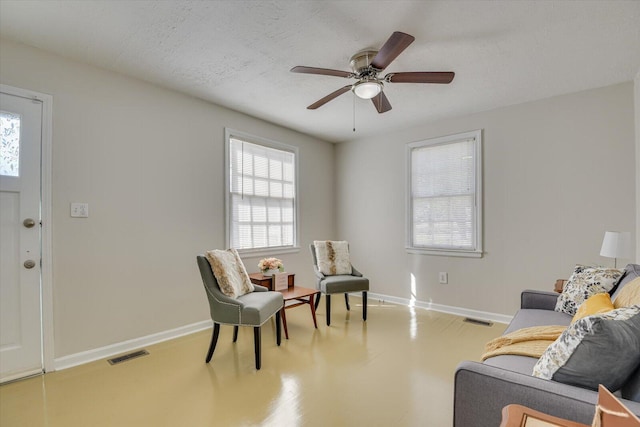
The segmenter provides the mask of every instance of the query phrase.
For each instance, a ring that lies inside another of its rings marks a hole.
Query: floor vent
[[[466,322],[478,325],[487,326],[489,327],[493,325],[493,323],[492,322],[476,319],[470,318],[466,318],[465,317],[464,322]]]
[[[115,365],[135,358],[147,355],[150,354],[145,350],[141,350],[130,353],[107,360],[111,365]]]

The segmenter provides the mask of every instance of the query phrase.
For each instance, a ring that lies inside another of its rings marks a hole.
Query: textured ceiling
[[[0,35],[74,59],[116,71],[183,92],[333,142],[393,131],[430,121],[632,80],[640,68],[640,1],[211,1],[1,1],[0,6]],[[412,34],[416,40],[384,71],[455,71],[456,77],[451,85],[407,84],[387,84],[384,90],[394,109],[379,115],[369,101],[355,99],[356,132],[352,132],[354,116],[354,97],[350,92],[314,111],[305,107],[352,81],[341,78],[289,73],[292,66],[299,65],[349,70],[349,57],[359,50],[370,47],[379,48],[395,30]]]

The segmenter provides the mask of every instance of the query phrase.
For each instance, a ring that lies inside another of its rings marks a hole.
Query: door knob
[[[36,263],[34,260],[26,260],[23,265],[24,265],[24,267],[28,269],[33,269],[31,268],[35,267]]]
[[[26,228],[30,228],[34,227],[36,223],[34,219],[30,218],[26,218],[23,222],[23,224]]]

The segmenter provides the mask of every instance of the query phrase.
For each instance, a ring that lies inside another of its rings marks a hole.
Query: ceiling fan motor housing
[[[369,49],[365,49],[353,55],[350,59],[350,66],[353,71],[357,76],[361,78],[366,77],[375,78],[379,70],[374,69],[370,64],[375,57],[378,52],[377,50]]]

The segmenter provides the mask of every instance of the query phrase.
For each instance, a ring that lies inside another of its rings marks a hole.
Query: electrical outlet
[[[439,283],[442,284],[447,284],[448,282],[448,273],[446,272],[440,272],[439,275]]]
[[[89,215],[89,210],[88,203],[71,203],[70,216],[76,218],[87,218]]]

